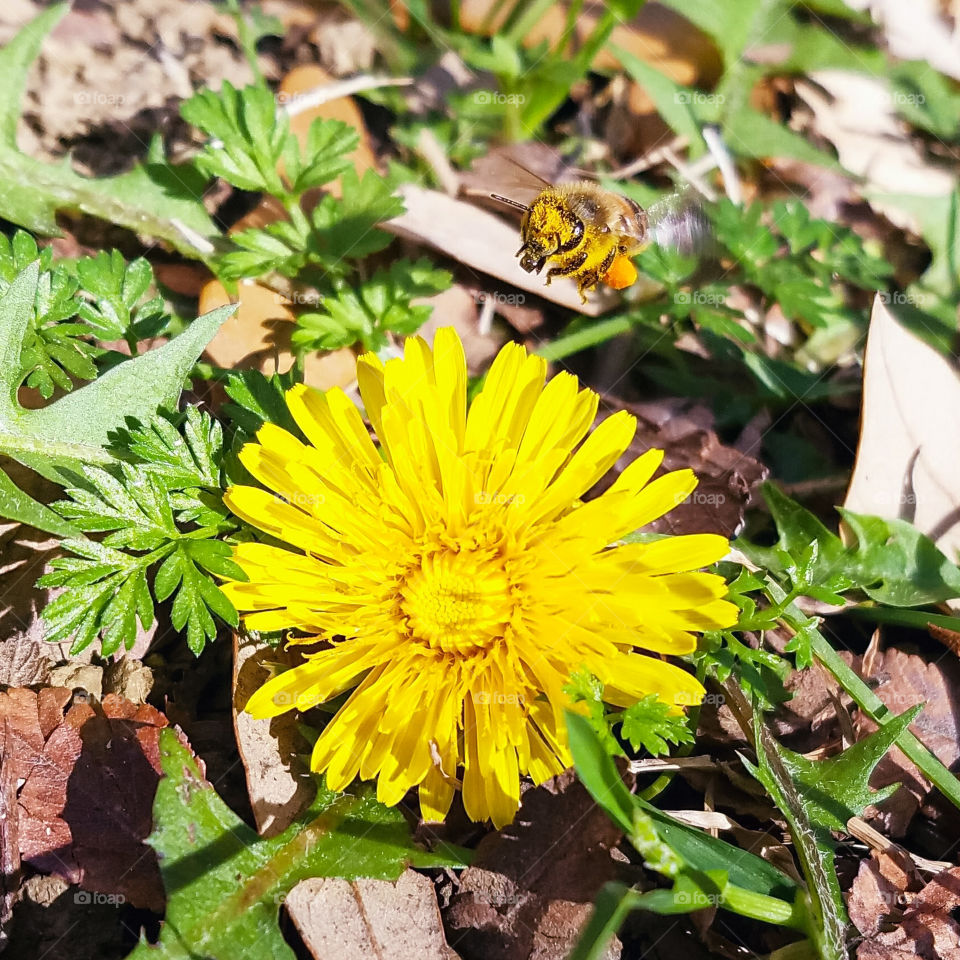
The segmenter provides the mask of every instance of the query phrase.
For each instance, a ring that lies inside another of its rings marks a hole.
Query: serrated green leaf
[[[400,811],[380,805],[367,793],[338,795],[322,787],[304,817],[275,838],[261,838],[225,805],[201,774],[195,760],[170,728],[160,731],[160,751],[163,774],[154,803],[154,829],[147,842],[157,851],[168,903],[157,946],[142,941],[127,960],[171,960],[202,956],[210,960],[235,960],[255,949],[257,955],[277,960],[293,960],[294,954],[279,931],[278,918],[282,899],[298,881],[312,877],[375,878],[394,881],[409,864],[461,866],[463,862],[455,856],[426,854],[413,844],[406,821]]]
[[[201,254],[179,225],[207,239],[219,233],[202,205],[202,186],[188,169],[171,167],[158,154],[159,139],[146,163],[115,177],[93,178],[81,177],[66,163],[48,164],[22,154],[16,145],[16,131],[26,78],[44,39],[68,9],[68,4],[58,4],[45,10],[23,28],[0,51],[0,88],[5,92],[0,105],[0,217],[40,234],[58,235],[57,211],[78,211],[165,241],[189,257],[196,258]]]
[[[413,262],[402,260],[392,262],[388,268],[379,270],[357,287],[340,289],[336,295],[324,298],[321,310],[302,313],[297,320],[298,328],[290,339],[300,350],[333,349],[360,341],[367,350],[376,350],[385,345],[388,333],[403,335],[414,333],[429,317],[432,307],[423,304],[413,305],[412,299],[430,296],[448,287],[452,278],[448,271],[434,268],[428,259],[422,258]]]
[[[845,522],[856,537],[856,544],[847,546],[803,506],[787,497],[772,484],[764,484],[763,492],[778,530],[778,542],[774,548],[762,547],[744,540],[738,540],[737,545],[749,559],[779,576],[789,575],[795,579],[799,569],[804,567],[804,587],[809,596],[824,585],[835,590],[858,588],[877,601],[900,607],[920,606],[960,596],[960,569],[948,559],[930,539],[906,521],[866,516],[837,508]],[[810,553],[811,543],[816,545],[815,553]]]
[[[837,755],[818,761],[812,761],[778,744],[781,758],[797,787],[808,817],[812,823],[829,830],[843,831],[852,817],[861,815],[867,806],[881,802],[895,792],[899,785],[894,784],[875,791],[869,787],[869,779],[874,769],[900,735],[913,721],[924,706],[919,704],[886,722],[874,733],[858,741]]]
[[[62,482],[88,465],[108,465],[115,459],[107,449],[110,435],[130,417],[148,422],[160,407],[175,408],[182,386],[199,355],[224,320],[237,308],[230,304],[196,319],[182,334],[157,349],[118,364],[90,384],[41,409],[25,410],[16,401],[21,346],[32,318],[39,279],[39,265],[35,263],[16,276],[0,299],[0,451],[51,479]]]
[[[361,179],[352,167],[346,171],[341,178],[342,196],[340,200],[328,195],[315,207],[312,217],[314,232],[311,238],[311,249],[329,269],[336,269],[338,262],[345,257],[359,259],[383,249],[391,242],[392,236],[376,227],[380,223],[399,215],[404,210],[403,203],[389,183],[373,170],[366,171]]]
[[[18,487],[4,471],[0,470],[0,517],[18,522],[37,529],[63,537],[72,537],[79,536],[81,532],[77,527],[61,517],[48,507],[32,498]]]

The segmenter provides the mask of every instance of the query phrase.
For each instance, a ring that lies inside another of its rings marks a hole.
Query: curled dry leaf
[[[863,677],[892,713],[899,714],[919,703],[926,705],[909,729],[949,768],[960,758],[960,721],[953,710],[953,691],[960,689],[960,662],[947,655],[929,663],[924,658],[895,649],[890,649],[875,657],[871,674]],[[911,820],[921,806],[930,791],[930,784],[898,748],[894,747],[876,766],[870,782],[875,789],[898,782],[903,785],[894,795],[878,806],[878,818],[887,834],[894,837],[904,835]],[[877,727],[870,720],[860,716],[861,736],[874,731]]]
[[[112,694],[104,698],[99,712],[83,701],[63,712],[72,695],[66,688],[45,687],[38,692],[17,687],[0,694],[0,743],[4,768],[10,767],[20,786],[16,810],[19,849],[24,860],[42,872],[56,874],[91,891],[122,897],[132,905],[160,911],[165,900],[155,854],[144,842],[152,827],[152,803],[160,773],[158,731],[168,723],[162,713],[147,705],[138,706]]]
[[[898,922],[868,938],[857,949],[857,960],[956,960],[960,941],[960,926],[953,914],[960,906],[960,866],[936,874],[907,906]],[[882,904],[882,897],[887,896],[888,884],[878,884],[876,897]],[[900,895],[895,887],[892,894],[895,899]]]
[[[844,504],[847,509],[862,513],[908,520],[933,539],[949,558],[956,560],[960,546],[960,433],[956,428],[956,414],[960,406],[960,378],[952,363],[905,328],[896,319],[878,295],[874,302],[866,348],[860,437],[853,474]]]
[[[847,0],[847,5],[854,9],[868,11],[876,22],[882,25],[885,39],[892,53],[902,60],[925,60],[937,70],[960,80],[960,33],[946,19],[946,4],[939,0],[914,0],[910,4],[899,0]]]
[[[261,835],[273,836],[285,829],[311,800],[314,792],[313,784],[298,754],[297,718],[292,714],[285,714],[270,720],[258,720],[243,711],[246,702],[266,678],[263,662],[280,660],[286,655],[276,648],[234,634],[233,717],[236,739],[245,774],[251,806],[258,831]]]
[[[352,960],[359,957],[375,957],[379,960],[457,960],[458,954],[448,946],[444,934],[433,883],[426,877],[408,868],[396,882],[370,879],[347,880],[332,878],[313,878],[302,881],[286,896],[285,905],[306,945],[316,960]]]
[[[603,482],[608,486],[624,467],[652,447],[666,450],[661,470],[666,471],[690,467],[699,479],[698,487],[687,500],[647,528],[651,532],[674,534],[713,532],[730,537],[737,532],[742,523],[745,510],[768,473],[767,468],[751,456],[721,442],[709,425],[713,418],[704,408],[692,406],[686,401],[672,400],[635,404],[626,403],[611,395],[604,395],[601,405],[601,415],[605,417],[624,408],[638,418],[638,428],[631,445]],[[598,494],[606,487],[598,486],[592,493]]]
[[[797,80],[796,91],[813,112],[813,130],[835,146],[841,164],[854,175],[864,178],[867,188],[878,195],[871,203],[901,228],[917,230],[917,222],[893,202],[883,202],[879,194],[906,194],[943,199],[954,190],[956,179],[954,174],[929,162],[908,135],[906,125],[897,117],[894,101],[885,80],[860,72],[841,70],[822,70],[811,74],[810,80]]]
[[[592,910],[593,898],[605,882],[617,879],[618,867],[610,852],[621,837],[617,829],[569,771],[549,782],[527,791],[515,823],[499,832],[488,835],[479,844],[473,864],[462,874],[444,917],[449,937],[464,960],[559,960],[568,956]],[[620,942],[614,937],[601,958],[612,960],[620,956]]]

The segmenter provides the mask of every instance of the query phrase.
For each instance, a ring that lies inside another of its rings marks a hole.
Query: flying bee
[[[521,226],[522,245],[516,254],[524,271],[540,273],[547,263],[546,285],[556,276],[574,279],[583,303],[587,302],[586,293],[602,283],[619,290],[635,283],[639,275],[631,259],[651,244],[673,247],[687,256],[702,250],[709,232],[708,221],[698,202],[687,191],[672,195],[646,209],[629,197],[607,190],[589,180],[553,185],[510,160],[526,177],[526,183],[518,182],[518,189],[536,191],[530,203],[492,193],[493,199],[523,211]]]

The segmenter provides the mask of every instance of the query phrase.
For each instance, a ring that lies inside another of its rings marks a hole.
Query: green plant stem
[[[574,29],[583,6],[583,0],[572,0],[568,9],[564,33],[563,37],[565,41],[558,49],[562,51],[564,49],[572,52],[574,44]]]
[[[893,716],[882,701],[837,653],[820,633],[816,632],[813,636],[811,646],[814,655],[828,670],[842,687],[854,700],[865,714],[876,723],[882,725]],[[905,731],[895,742],[918,768],[956,807],[960,808],[960,782],[910,731]]]
[[[629,319],[624,317],[616,317],[607,320],[591,323],[574,333],[563,336],[538,348],[536,354],[550,361],[555,361],[606,342],[616,336],[630,331],[633,325]]]
[[[677,772],[663,773],[651,784],[637,795],[642,799],[649,802],[669,786]],[[698,729],[701,706],[698,704],[687,711],[690,728],[696,735]],[[673,756],[680,758],[690,756],[696,743],[688,743],[681,746]],[[697,666],[697,679],[702,683],[706,680],[706,662],[702,659]]]
[[[259,65],[256,53],[255,43],[252,37],[249,25],[245,16],[239,7],[238,0],[227,0],[227,5],[237,24],[238,36],[242,49],[258,85],[266,87],[266,83]]]
[[[867,603],[842,608],[843,613],[880,623],[887,623],[922,629],[926,629],[930,624],[960,633],[960,617],[929,613],[921,610],[895,608]]]
[[[736,886],[729,883],[723,890],[722,904],[725,908],[742,916],[806,932],[809,925],[808,907],[805,901],[805,895],[801,890],[794,903]]]
[[[508,29],[504,38],[514,46],[521,44],[524,38],[530,31],[544,16],[549,9],[555,5],[556,0],[534,0],[514,23]]]

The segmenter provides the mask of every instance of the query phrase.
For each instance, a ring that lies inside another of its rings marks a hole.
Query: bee
[[[601,283],[618,290],[632,285],[639,276],[631,259],[653,243],[674,247],[686,255],[702,250],[709,229],[702,209],[689,193],[677,193],[645,209],[631,198],[605,189],[596,183],[585,181],[553,185],[512,161],[526,177],[526,183],[518,183],[518,188],[537,191],[529,204],[497,194],[490,194],[492,199],[523,211],[520,231],[522,244],[516,255],[523,270],[539,274],[547,263],[546,285],[555,277],[569,277],[575,281],[582,302],[587,303],[586,293]]]

